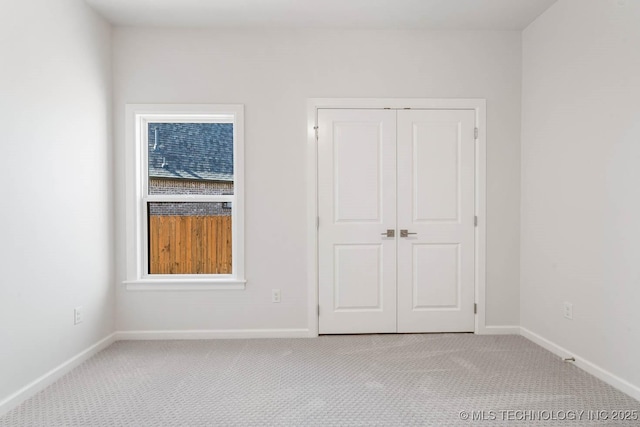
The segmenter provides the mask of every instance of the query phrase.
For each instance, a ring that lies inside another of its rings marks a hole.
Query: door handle
[[[400,232],[400,237],[409,237],[409,235],[416,235],[419,233],[414,232],[410,232],[406,229],[401,229]]]
[[[386,237],[395,237],[395,229],[387,229],[386,232],[380,234]]]

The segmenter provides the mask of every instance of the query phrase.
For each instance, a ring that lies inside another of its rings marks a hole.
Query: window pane
[[[148,128],[148,163],[149,195],[173,194],[232,195],[234,191],[233,168],[233,123],[149,123]]]
[[[150,202],[148,206],[148,213],[149,274],[232,274],[232,205],[227,202],[207,202],[203,203],[181,202]]]

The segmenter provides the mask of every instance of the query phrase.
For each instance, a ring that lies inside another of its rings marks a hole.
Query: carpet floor
[[[640,425],[640,403],[520,336],[480,336],[469,334],[409,334],[403,335],[324,336],[313,339],[200,340],[196,341],[118,341],[0,419],[0,426],[368,426],[489,426]]]

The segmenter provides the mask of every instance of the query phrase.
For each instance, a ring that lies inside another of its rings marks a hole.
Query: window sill
[[[246,280],[230,279],[139,279],[136,280],[128,280],[123,282],[127,291],[200,291],[204,290],[208,291],[213,290],[245,290]]]

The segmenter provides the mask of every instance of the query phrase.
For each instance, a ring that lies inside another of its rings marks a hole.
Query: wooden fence
[[[150,216],[149,236],[150,274],[232,274],[232,237],[231,216]]]

